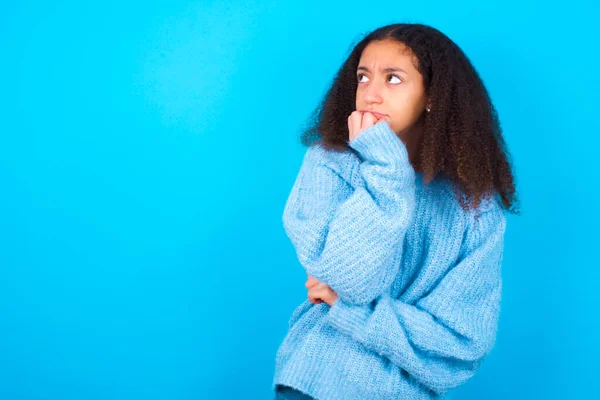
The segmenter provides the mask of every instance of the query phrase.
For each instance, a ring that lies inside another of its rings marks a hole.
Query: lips
[[[379,113],[378,113],[374,111],[367,110],[363,110],[363,112],[369,112],[373,114],[377,119],[378,117],[378,119],[383,117],[387,115]]]

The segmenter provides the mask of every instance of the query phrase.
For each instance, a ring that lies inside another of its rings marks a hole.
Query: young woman
[[[277,353],[273,387],[278,398],[332,400],[430,399],[439,397],[471,378],[495,344],[502,288],[501,270],[506,211],[518,214],[515,186],[496,111],[478,74],[460,48],[440,31],[422,24],[393,24],[375,30],[356,45],[336,76],[310,128],[301,138],[308,148],[283,212],[283,225],[307,274],[308,297],[291,315],[288,332]]]

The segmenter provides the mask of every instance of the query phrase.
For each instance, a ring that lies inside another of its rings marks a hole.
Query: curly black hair
[[[430,98],[431,110],[422,114],[423,132],[420,150],[420,166],[427,184],[439,174],[450,180],[460,204],[466,210],[479,207],[482,199],[498,194],[504,209],[519,215],[517,196],[515,192],[515,179],[511,171],[510,154],[506,148],[497,114],[486,89],[476,70],[462,50],[444,34],[433,27],[421,24],[398,23],[384,26],[369,33],[355,46],[337,73],[323,100],[313,112],[300,138],[303,145],[310,146],[319,140],[326,149],[337,151],[349,150],[348,116],[354,111],[358,83],[356,73],[362,52],[370,42],[391,39],[402,43],[410,49],[417,60],[416,68],[422,74],[425,93]]]

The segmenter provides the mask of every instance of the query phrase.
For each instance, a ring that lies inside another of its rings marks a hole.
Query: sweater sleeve
[[[331,161],[351,158],[348,153],[337,156],[318,145],[314,145],[307,150],[297,178],[286,203],[283,215],[284,228],[294,247],[300,262],[308,274],[330,286],[339,297],[351,304],[367,304],[383,293],[393,280],[399,268],[398,256],[407,229],[413,217],[415,206],[415,173],[404,144],[384,121],[369,127],[350,142],[349,146],[357,152],[359,160],[353,181],[359,183],[353,186],[341,176],[348,163]]]
[[[326,317],[330,324],[400,367],[428,388],[441,394],[463,383],[473,376],[483,359],[491,350],[495,343],[501,298],[501,268],[504,234],[506,222],[503,212],[497,207],[481,214],[478,221],[471,222],[463,242],[463,249],[458,260],[428,293],[414,304],[409,304],[384,294],[367,305],[352,305],[340,298],[334,302]]]

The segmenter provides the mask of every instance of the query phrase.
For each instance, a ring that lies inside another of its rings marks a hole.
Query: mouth
[[[378,119],[386,116],[388,115],[383,114],[368,110],[363,110],[363,112],[368,112],[372,114],[377,118],[378,118]]]

